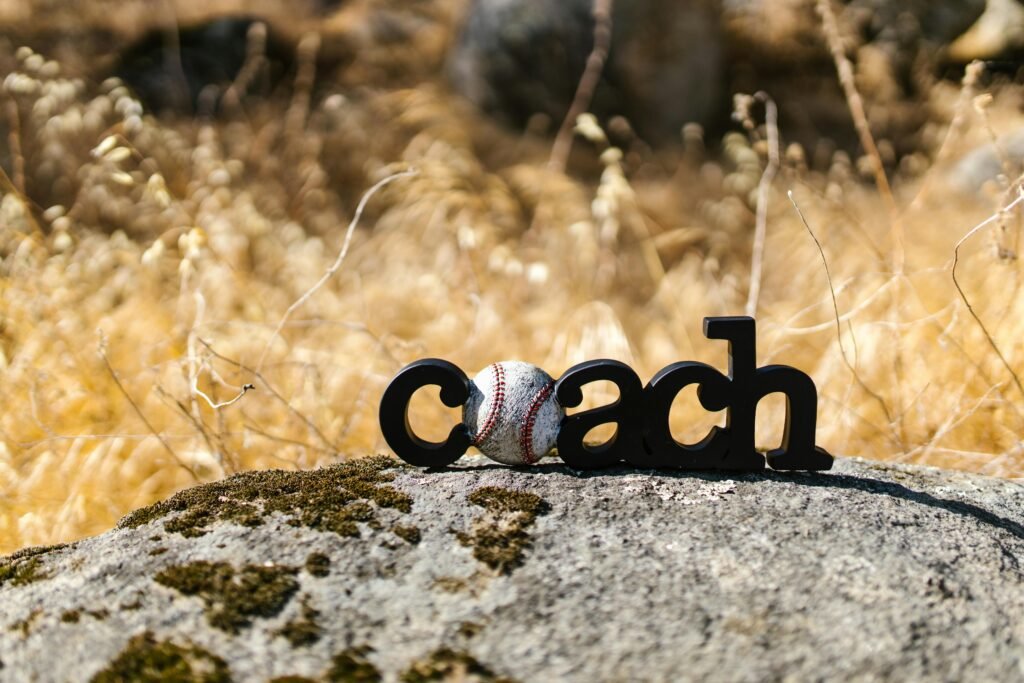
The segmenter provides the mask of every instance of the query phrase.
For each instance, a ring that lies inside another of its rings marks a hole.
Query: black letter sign
[[[439,443],[426,442],[413,433],[408,418],[408,406],[412,396],[419,388],[430,385],[441,386],[440,398],[445,405],[453,408],[463,405],[469,397],[469,380],[462,370],[450,362],[438,359],[423,359],[415,362],[404,368],[392,381],[382,397],[379,414],[381,427],[384,438],[393,451],[410,464],[422,467],[444,467],[454,462],[465,453],[471,442],[469,431],[461,422],[452,429],[446,441]]]
[[[815,444],[817,393],[812,378],[795,368],[779,365],[756,367],[756,331],[753,317],[710,317],[703,320],[706,338],[725,340],[729,345],[729,376],[706,364],[692,361],[677,362],[661,370],[644,388],[634,370],[615,360],[596,360],[578,364],[566,372],[554,385],[555,398],[564,409],[579,406],[583,400],[582,387],[596,381],[614,382],[621,395],[615,403],[563,417],[556,444],[562,461],[576,469],[594,469],[622,463],[648,468],[711,469],[754,471],[763,469],[766,463],[776,470],[830,470],[834,458]],[[380,423],[386,441],[399,457],[416,466],[445,467],[459,458],[471,444],[470,432],[463,422],[452,428],[446,442],[428,443],[413,433],[408,420],[408,405],[415,391],[426,385],[441,386],[440,398],[449,408],[464,405],[468,399],[470,382],[461,369],[444,360],[427,359],[410,364],[397,375],[385,391],[380,408]],[[669,422],[671,406],[680,391],[695,384],[700,405],[712,412],[727,410],[726,427],[715,427],[697,444],[680,444],[672,435]],[[755,411],[761,399],[774,392],[786,396],[786,419],[781,447],[762,455],[755,447]],[[615,423],[616,433],[604,444],[587,445],[583,439],[596,426]]]

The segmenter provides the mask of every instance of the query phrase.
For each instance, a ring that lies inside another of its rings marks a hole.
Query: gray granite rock
[[[318,680],[684,680],[1022,680],[1024,670],[1024,487],[1014,482],[932,469],[839,458],[832,472],[817,474],[717,474],[618,470],[578,474],[553,461],[526,471],[465,459],[447,471],[394,470],[382,459],[306,473],[252,473],[184,492],[164,504],[129,515],[114,531],[69,546],[25,552],[0,561],[0,677],[2,681],[157,680],[175,666],[181,680],[263,681],[290,674]]]
[[[684,123],[700,123],[713,135],[729,125],[730,99],[735,92],[768,91],[780,105],[780,124],[786,138],[812,148],[825,136],[846,150],[856,150],[859,145],[813,0],[633,0],[614,3],[611,52],[590,109],[603,121],[623,115],[644,140],[659,146],[678,141]],[[538,2],[531,0],[470,0],[461,31],[449,54],[452,86],[488,113],[520,130],[536,113],[547,117],[549,133],[557,129],[568,110],[593,42],[592,0]],[[848,42],[876,136],[892,141],[899,155],[918,150],[917,134],[931,112],[920,104],[930,81],[922,74],[956,73],[955,64],[971,52],[945,49],[976,22],[989,5],[987,25],[1000,25],[1002,14],[992,15],[992,5],[1020,5],[1016,0],[845,0],[833,3],[844,37]]]
[[[996,187],[1006,187],[1018,177],[1024,158],[1024,129],[1019,129],[1001,138],[995,143],[986,144],[969,151],[957,161],[947,175],[948,182],[961,192],[970,193],[980,192],[989,183],[996,183]]]
[[[721,37],[717,14],[710,0],[635,0],[614,3],[612,43],[601,81],[595,93],[591,110],[601,118],[624,115],[641,135],[653,140],[678,139],[682,126],[689,122],[708,123],[720,113],[728,94],[725,90]],[[546,114],[556,130],[567,113],[593,44],[592,0],[562,0],[558,2],[525,2],[521,0],[474,0],[451,56],[451,76],[454,87],[482,108],[519,127],[535,114]]]
[[[1024,5],[1018,0],[987,0],[985,11],[969,29],[949,46],[948,53],[952,59],[965,62],[975,59],[995,59],[1002,56],[1015,55],[1019,61],[1021,51],[1024,47]]]

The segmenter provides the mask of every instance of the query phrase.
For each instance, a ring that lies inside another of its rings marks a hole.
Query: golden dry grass
[[[725,365],[725,348],[701,337],[703,316],[741,314],[747,298],[757,185],[767,157],[762,130],[726,136],[722,150],[704,151],[692,132],[687,147],[656,154],[639,146],[621,156],[581,137],[576,143],[580,156],[567,175],[546,170],[550,140],[502,131],[444,90],[437,73],[414,84],[374,80],[306,107],[305,97],[253,104],[215,123],[151,118],[118,83],[97,84],[60,75],[62,66],[12,49],[0,55],[5,95],[3,157],[10,159],[0,206],[0,552],[99,533],[127,512],[192,484],[248,468],[308,468],[385,449],[375,418],[379,397],[393,373],[417,357],[445,356],[471,373],[498,359],[517,358],[540,364],[555,376],[576,362],[605,356],[627,361],[645,378],[680,358]],[[1017,211],[966,243],[957,271],[968,297],[1010,367],[1004,365],[952,285],[951,266],[956,241],[1013,195],[959,196],[946,186],[946,166],[911,158],[893,183],[907,250],[904,276],[892,275],[889,211],[860,164],[839,153],[825,167],[810,169],[798,150],[789,149],[769,195],[759,320],[759,362],[787,362],[812,374],[820,390],[818,441],[834,453],[962,468],[1008,477],[1024,477],[1024,398],[1011,373],[1024,374]],[[418,174],[397,179],[372,198],[339,273],[289,317],[278,338],[271,337],[286,311],[335,261],[356,204],[367,186],[409,166]],[[1016,92],[1007,88],[982,115],[969,109],[953,150],[969,148],[1017,125]],[[719,416],[704,415],[688,392],[673,412],[678,438],[696,438]],[[934,155],[959,98],[956,86],[938,85],[930,103],[939,114],[929,138]],[[790,189],[822,245],[831,270],[842,329],[841,349],[821,256],[786,196]],[[441,436],[454,416],[422,397],[413,421],[428,436]],[[436,70],[456,3],[441,3],[438,34],[427,35],[425,70]],[[759,414],[759,442],[772,444],[780,437],[781,400],[768,399]],[[365,77],[373,80],[410,56],[374,53]],[[249,383],[256,389],[219,408]]]

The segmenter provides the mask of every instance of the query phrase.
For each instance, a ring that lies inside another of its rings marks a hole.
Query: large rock
[[[825,136],[847,150],[859,145],[813,0],[621,0],[614,4],[611,52],[590,110],[603,119],[623,114],[643,139],[660,144],[679,140],[681,127],[688,122],[702,123],[713,133],[728,125],[728,101],[733,93],[766,90],[779,102],[782,130],[787,139],[812,147]],[[593,42],[592,0],[538,2],[531,0],[471,0],[461,33],[451,52],[451,76],[454,87],[486,111],[521,129],[534,114],[544,114],[556,129],[569,108]],[[918,149],[914,136],[931,114],[921,102],[927,99],[928,73],[941,74],[944,59],[970,57],[968,50],[946,51],[946,47],[979,20],[986,8],[986,0],[845,0],[833,3],[844,41],[856,66],[858,83],[877,137],[890,140],[900,154]],[[989,0],[988,25],[1000,26],[1002,14],[993,15],[992,5],[1018,5],[1018,0]]]
[[[238,78],[246,62],[251,40],[263,45],[261,52],[265,59],[263,67],[252,74],[250,80],[263,81],[260,85],[265,88],[275,85],[291,67],[294,48],[276,35],[268,35],[266,25],[250,17],[224,17],[173,31],[154,30],[137,41],[121,54],[114,73],[126,83],[149,109],[162,112],[197,113],[211,113],[223,95]]]
[[[965,193],[979,193],[988,183],[995,183],[995,187],[1005,187],[1014,181],[1019,174],[1024,158],[1024,129],[1019,129],[1002,137],[996,142],[980,146],[961,157],[946,175],[950,185]]]
[[[614,3],[611,50],[590,110],[602,117],[623,114],[642,135],[653,140],[678,139],[682,126],[688,122],[711,123],[727,95],[723,87],[722,45],[717,14],[708,0],[632,0]],[[568,111],[593,43],[593,0],[561,0],[557,2],[532,2],[521,0],[474,0],[451,58],[451,75],[456,88],[479,106],[520,127],[534,114],[547,114],[556,130]]]
[[[184,492],[162,504],[129,515],[111,532],[66,547],[26,551],[0,561],[0,680],[155,680],[176,673],[180,680],[262,681],[288,675],[324,680],[666,680],[1020,680],[1024,673],[1024,487],[1012,482],[938,470],[839,458],[833,471],[820,474],[717,474],[614,470],[584,475],[552,462],[522,471],[465,460],[446,472],[399,469],[388,459],[371,459],[308,473],[254,472]]]
[[[974,59],[993,59],[1006,55],[1015,55],[1019,61],[1021,51],[1024,47],[1024,6],[1017,0],[987,0],[985,12],[981,16],[968,30],[949,46],[948,53],[951,58],[964,62]]]

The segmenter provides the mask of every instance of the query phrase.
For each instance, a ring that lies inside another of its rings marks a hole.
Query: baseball
[[[470,381],[470,396],[463,409],[463,422],[469,429],[474,445],[489,458],[508,465],[534,464],[554,447],[564,412],[553,394],[554,381],[543,369],[527,363],[516,361],[505,361],[489,365]]]

